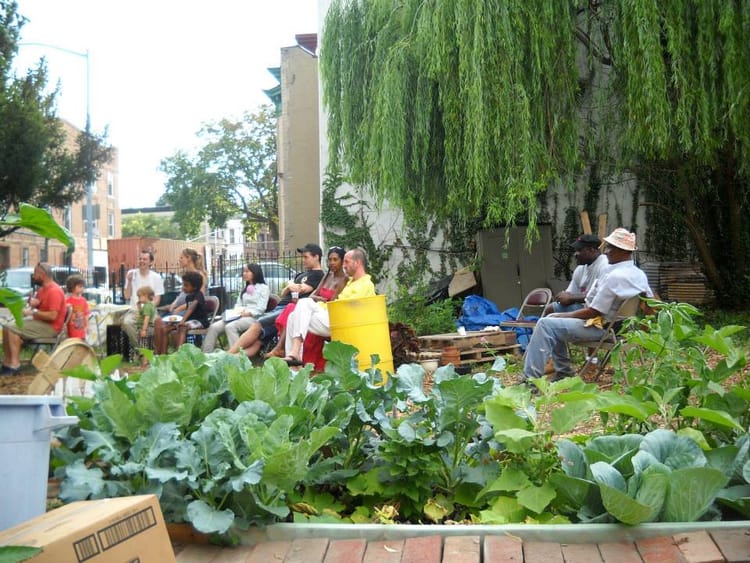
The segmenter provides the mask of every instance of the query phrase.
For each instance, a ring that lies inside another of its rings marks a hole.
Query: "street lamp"
[[[17,46],[35,46],[47,48],[84,58],[86,63],[86,119],[85,132],[88,140],[91,132],[90,115],[90,54],[88,49],[85,51],[77,51],[51,44],[38,42],[19,42]],[[88,269],[93,281],[94,256],[93,241],[93,201],[92,203],[94,185],[93,182],[86,188],[86,202],[85,206],[86,226],[87,255]]]

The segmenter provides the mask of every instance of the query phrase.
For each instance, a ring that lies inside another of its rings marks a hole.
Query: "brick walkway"
[[[262,542],[254,546],[227,548],[204,545],[185,545],[176,549],[178,563],[266,563],[270,562],[301,563],[497,563],[514,562],[539,563],[587,563],[600,562],[623,563],[661,563],[680,562],[691,563],[750,562],[750,529],[702,531],[639,540],[592,544],[564,544],[535,541],[523,541],[519,538],[507,535],[465,536],[426,536],[390,541],[370,541],[363,539],[330,540],[325,538]]]

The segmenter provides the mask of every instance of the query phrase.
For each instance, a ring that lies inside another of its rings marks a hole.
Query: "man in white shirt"
[[[583,307],[573,311],[550,314],[540,319],[535,328],[527,348],[524,364],[523,383],[532,378],[543,377],[546,362],[551,357],[553,361],[557,379],[570,376],[574,373],[568,354],[567,342],[572,341],[595,341],[601,337],[605,330],[592,326],[586,326],[586,320],[601,316],[608,321],[612,320],[618,308],[623,301],[640,294],[652,297],[653,293],[644,272],[634,265],[632,254],[637,249],[635,234],[619,227],[603,240],[606,244],[603,252],[610,265],[595,285],[587,293]]]
[[[121,324],[122,329],[127,335],[133,349],[138,348],[138,330],[137,326],[138,312],[138,306],[137,289],[148,285],[154,292],[155,297],[153,301],[154,307],[158,307],[160,300],[164,293],[163,281],[160,275],[151,269],[153,262],[153,254],[148,251],[142,251],[139,255],[138,268],[128,271],[123,291],[125,299],[129,301],[130,309],[123,317]]]
[[[570,282],[566,290],[557,294],[553,303],[549,305],[547,313],[556,312],[567,312],[583,308],[586,294],[603,274],[609,265],[608,258],[600,251],[601,240],[593,234],[584,234],[576,239],[571,245],[575,252],[575,258],[578,265],[574,271]]]

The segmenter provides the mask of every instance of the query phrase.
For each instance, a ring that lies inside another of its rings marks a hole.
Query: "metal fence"
[[[242,272],[244,264],[255,263],[259,264],[264,273],[265,280],[273,293],[279,293],[286,283],[297,275],[303,268],[301,255],[297,253],[280,254],[270,250],[266,252],[258,251],[243,256],[227,257],[218,254],[206,267],[209,279],[209,293],[219,297],[224,307],[233,305],[237,293],[245,286],[242,280]],[[181,289],[181,278],[182,270],[178,268],[157,268],[155,270],[163,276],[165,289],[165,302],[169,302]],[[118,271],[110,272],[110,287],[113,303],[123,302],[123,290],[127,270],[123,265]]]

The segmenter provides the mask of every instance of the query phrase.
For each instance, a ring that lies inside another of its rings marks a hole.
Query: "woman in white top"
[[[240,334],[256,322],[256,318],[266,312],[267,305],[270,294],[270,289],[265,283],[262,269],[257,263],[251,263],[243,266],[242,278],[246,283],[245,287],[240,294],[238,302],[239,306],[232,311],[239,313],[238,317],[229,321],[238,327],[240,332],[226,332],[230,347],[234,344],[232,334]],[[218,337],[225,332],[227,321],[222,319],[212,324],[209,328],[204,338],[202,348],[203,352],[212,352],[215,348]]]

